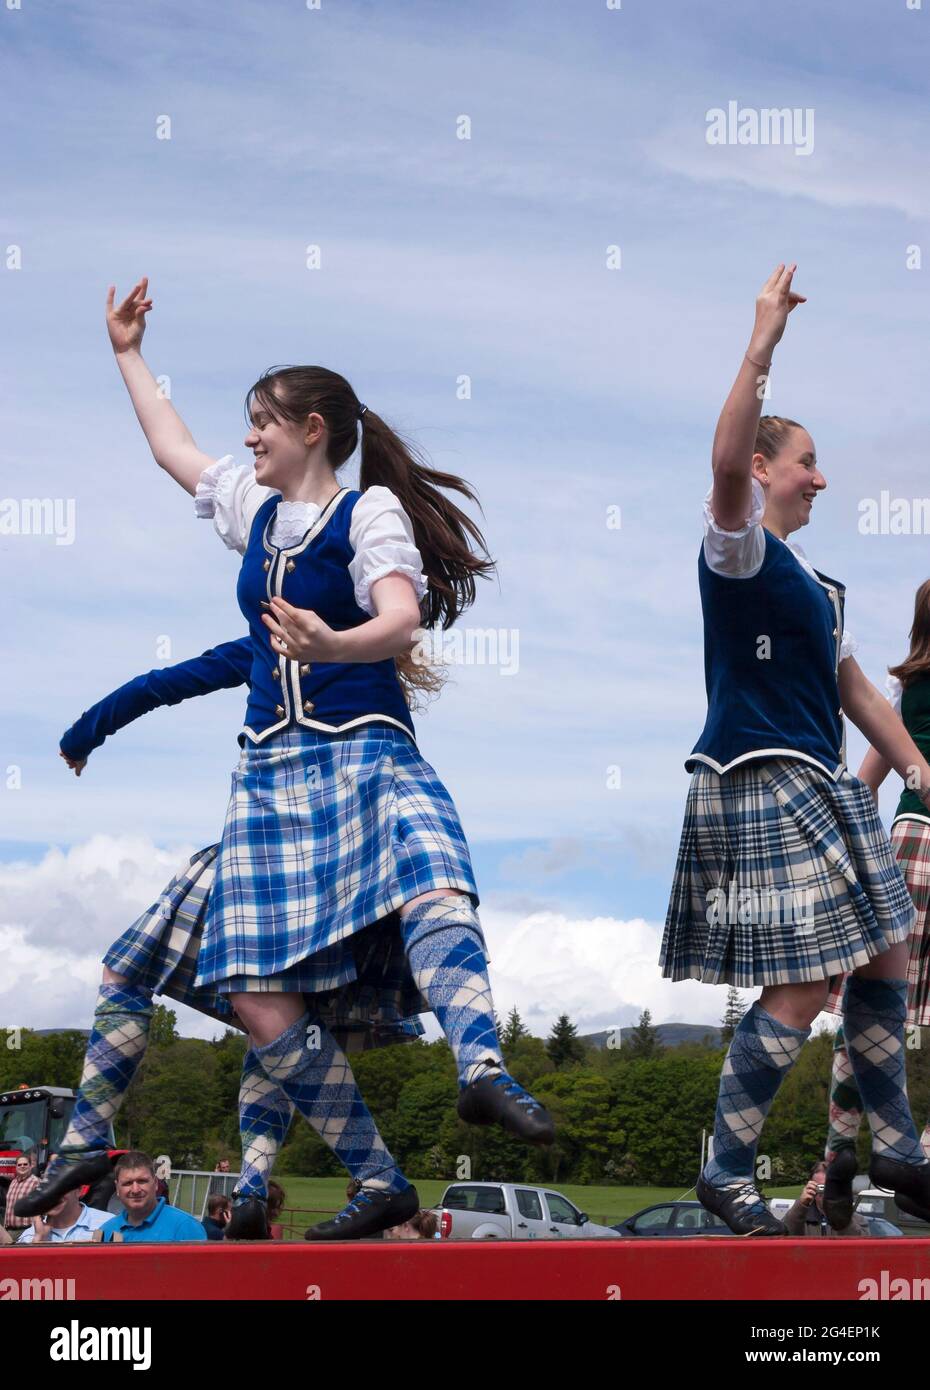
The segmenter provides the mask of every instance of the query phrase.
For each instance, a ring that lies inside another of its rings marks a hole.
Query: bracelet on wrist
[[[763,370],[767,371],[770,370],[772,364],[770,360],[768,363],[761,363],[750,357],[747,352],[744,357],[752,364]]]

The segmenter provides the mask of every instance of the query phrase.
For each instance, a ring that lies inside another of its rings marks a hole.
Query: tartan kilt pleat
[[[228,998],[214,986],[196,986],[195,979],[207,906],[213,885],[218,844],[196,852],[177,872],[158,899],[112,944],[103,961],[111,969],[153,994],[187,1005],[231,1027],[243,1028]],[[320,967],[321,990],[304,994],[308,1009],[316,1020],[325,1023],[345,1052],[358,1052],[400,1041],[413,1041],[425,1032],[418,1015],[427,1010],[407,966],[397,918],[394,914],[354,935],[351,944],[353,978],[337,988],[327,988],[327,967]]]
[[[892,823],[890,842],[916,911],[915,923],[909,938],[909,955],[907,971],[907,1023],[930,1027],[930,822],[914,817],[902,817]],[[831,981],[831,990],[824,1008],[829,1012],[841,1015],[845,975]]]
[[[232,791],[204,923],[195,984],[212,985],[222,992],[282,990],[316,993],[346,984],[357,975],[350,939],[423,892],[443,888],[468,894],[476,906],[478,898],[468,847],[450,794],[408,736],[389,726],[368,725],[342,736],[326,736],[310,730],[287,730],[266,745],[246,745],[232,780]]]
[[[743,987],[820,980],[854,969],[909,935],[915,910],[867,786],[846,771],[837,782],[812,765],[796,760],[781,758],[743,764],[722,775],[700,763],[691,778],[660,956],[663,976]]]

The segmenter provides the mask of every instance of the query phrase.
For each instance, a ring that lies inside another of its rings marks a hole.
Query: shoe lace
[[[363,1210],[365,1206],[370,1206],[373,1199],[371,1193],[362,1188],[355,1196],[333,1219],[336,1223],[349,1219]]]
[[[750,1211],[757,1211],[761,1214],[769,1215],[769,1211],[764,1199],[752,1182],[743,1180],[737,1180],[720,1186],[719,1190],[731,1195],[734,1202]]]
[[[512,1078],[505,1071],[491,1081],[493,1086],[499,1087],[518,1104],[524,1107],[528,1110],[540,1108],[539,1103]]]

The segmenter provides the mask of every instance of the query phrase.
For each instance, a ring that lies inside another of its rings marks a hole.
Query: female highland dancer
[[[891,842],[916,910],[916,921],[910,937],[907,970],[907,1024],[920,1027],[930,1026],[930,812],[913,787],[913,770],[902,792],[892,821]],[[835,1036],[825,1157],[827,1162],[823,1208],[831,1225],[840,1230],[849,1227],[854,1207],[852,1183],[857,1170],[856,1141],[864,1109],[841,1023]],[[889,701],[922,755],[930,759],[930,580],[917,589],[908,655],[900,665],[890,668],[886,686]],[[869,747],[858,776],[869,787],[877,805],[879,790],[892,765],[875,747]],[[828,1012],[841,1013],[843,980],[835,983],[825,1007]],[[926,1218],[905,1193],[897,1199],[903,1211]],[[921,1149],[930,1159],[930,1120],[921,1134]]]
[[[473,496],[463,480],[425,468],[383,420],[361,404],[346,378],[320,367],[275,368],[247,393],[255,469],[203,454],[142,360],[140,346],[150,302],[143,279],[117,309],[108,291],[108,328],[120,369],[155,459],[195,500],[197,515],[211,518],[222,541],[243,556],[237,594],[252,637],[252,669],[242,748],[205,917],[195,983],[227,996],[248,1030],[259,1065],[322,1136],[360,1185],[358,1195],[333,1219],[307,1232],[315,1239],[354,1239],[402,1222],[419,1207],[417,1195],[388,1151],[359,1092],[346,1057],[307,998],[351,984],[357,976],[352,939],[374,924],[394,920],[410,978],[450,1042],[459,1073],[459,1115],[472,1123],[498,1123],[527,1142],[550,1143],[555,1134],[549,1115],[505,1071],[497,1037],[470,856],[450,795],[418,752],[396,660],[409,653],[421,623],[449,625],[474,600],[475,576],[489,573],[493,563],[472,553],[467,540],[484,541],[474,524],[440,492],[436,484]],[[93,1088],[102,1069],[124,1090],[142,1053],[151,999],[107,968],[99,1002],[105,1024],[92,1033],[84,1077]],[[45,1198],[74,1177],[65,1170],[106,1145],[88,1102],[45,1175]],[[355,451],[361,423],[361,490],[341,488],[334,475]],[[264,1186],[242,1184],[236,1198],[264,1224]]]
[[[242,1027],[227,998],[209,987],[195,988],[196,965],[218,845],[209,846],[192,856],[148,910],[111,947],[104,958],[105,967],[150,996],[164,995],[232,1026]],[[315,998],[315,1007],[343,1052],[355,1052],[417,1038],[425,1032],[417,1016],[424,1005],[408,977],[398,932],[379,930],[378,924],[353,938],[357,979],[350,985]],[[93,705],[65,732],[60,743],[60,754],[79,778],[91,753],[113,734],[151,710],[223,689],[249,684],[253,645],[248,635],[183,662],[137,676]],[[238,1106],[242,1159],[241,1183],[266,1188],[291,1121],[294,1108],[277,1083],[267,1077],[250,1048],[243,1059]],[[226,1233],[229,1239],[266,1237],[259,1213],[241,1205],[235,1208]],[[125,1094],[118,1086],[107,1098],[103,1079],[93,1101],[97,1116],[113,1121]],[[393,979],[398,987],[392,998],[388,983]]]
[[[907,1194],[930,1219],[930,1174],[907,1103],[903,1055],[907,945],[914,909],[867,787],[845,769],[843,711],[898,771],[916,770],[921,799],[930,798],[930,767],[886,702],[861,673],[843,629],[844,587],[813,568],[787,537],[809,521],[813,501],[826,485],[805,428],[783,417],[759,417],[764,383],[790,311],[805,300],[790,288],[796,267],[778,266],[760,292],[750,344],[718,423],[713,450],[713,484],[705,503],[705,535],[698,562],[703,615],[708,712],[705,727],[685,766],[693,771],[661,953],[664,976],[764,989],[735,1032],[722,1070],[712,1156],[698,1180],[697,1197],[739,1234],[784,1235],[755,1186],[754,1156],[766,1113],[827,998],[829,976],[850,973],[842,1005],[847,1046],[872,1131],[871,1176],[881,1186]]]

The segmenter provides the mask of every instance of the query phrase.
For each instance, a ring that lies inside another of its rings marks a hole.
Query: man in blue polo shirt
[[[167,1204],[164,1198],[157,1196],[154,1164],[148,1156],[136,1150],[122,1155],[115,1165],[116,1192],[125,1209],[101,1228],[103,1242],[163,1242],[206,1241],[206,1233],[202,1224],[192,1216]]]
[[[33,1218],[32,1223],[19,1237],[17,1244],[77,1242],[88,1242],[92,1240],[95,1232],[110,1222],[112,1216],[110,1212],[90,1207],[81,1201],[78,1190],[72,1189],[42,1217]]]

